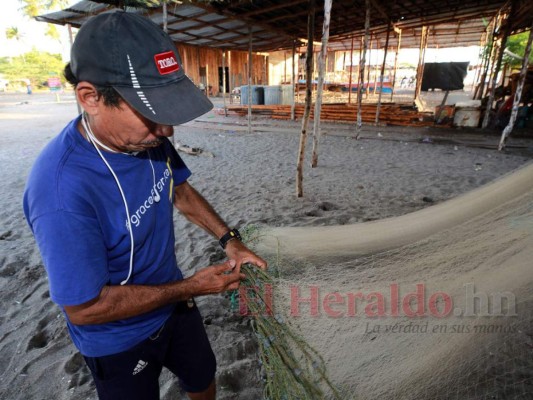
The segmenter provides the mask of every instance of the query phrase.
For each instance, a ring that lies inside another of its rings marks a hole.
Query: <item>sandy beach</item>
[[[262,228],[294,226],[299,227],[345,225],[398,216],[438,204],[486,184],[530,162],[533,158],[532,132],[521,132],[522,137],[510,139],[508,151],[500,152],[494,150],[499,138],[495,132],[481,134],[466,130],[364,126],[361,140],[355,140],[354,127],[344,124],[322,123],[322,136],[318,168],[312,169],[306,160],[303,198],[297,198],[295,184],[300,122],[276,121],[254,118],[252,134],[247,132],[246,120],[235,117],[226,118],[211,112],[198,119],[175,129],[175,142],[204,150],[197,156],[180,153],[193,174],[190,181],[211,203],[230,226],[242,227],[252,225]],[[71,342],[60,310],[49,298],[46,276],[39,253],[22,213],[22,195],[26,179],[33,162],[41,150],[78,113],[73,96],[65,93],[58,104],[53,94],[0,94],[0,160],[3,171],[0,240],[0,399],[97,399],[88,368]],[[218,361],[218,399],[261,399],[261,379],[256,345],[247,320],[233,311],[228,296],[220,295],[197,299]],[[176,249],[179,264],[186,275],[222,259],[224,254],[213,239],[175,213]],[[372,376],[372,384],[361,384],[362,398],[387,398],[382,390],[394,388],[390,380],[378,391],[380,377],[376,375],[376,365],[383,365],[378,353],[406,343],[404,334],[397,342],[390,336],[378,346],[368,346],[370,352],[357,367],[361,378]],[[165,400],[186,398],[172,377],[165,371],[161,377],[161,398]],[[409,384],[416,385],[406,374],[389,370],[385,379],[398,379],[396,398],[410,398],[406,391]],[[365,343],[370,343],[368,332],[357,330],[362,348],[356,350],[363,355]],[[420,278],[412,271],[403,278],[411,283]],[[333,372],[332,376],[354,380],[353,375]],[[350,268],[344,262],[341,266],[332,258],[330,268]],[[388,360],[386,367],[394,366],[394,360]],[[306,154],[310,160],[311,140]],[[385,276],[393,276],[393,271],[386,271]],[[349,329],[344,324],[337,329]],[[222,106],[218,98],[215,106]]]

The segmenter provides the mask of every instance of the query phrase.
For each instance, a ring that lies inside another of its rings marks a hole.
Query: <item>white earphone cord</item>
[[[82,124],[87,134],[88,139],[93,145],[97,151],[100,157],[106,165],[109,170],[114,178],[121,194],[125,209],[127,218],[127,228],[129,232],[130,240],[130,253],[129,270],[127,278],[119,284],[124,285],[129,281],[133,271],[134,241],[133,230],[131,226],[131,222],[129,210],[125,196],[119,180],[114,171],[96,144],[97,143],[103,147],[107,149],[107,146],[102,145],[95,137],[85,117],[85,114],[83,114],[82,119]],[[113,150],[109,149],[110,150],[114,152]]]

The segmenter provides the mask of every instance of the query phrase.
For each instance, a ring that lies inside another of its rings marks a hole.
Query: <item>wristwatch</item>
[[[219,243],[222,248],[225,249],[228,242],[234,239],[239,239],[237,240],[242,241],[241,235],[237,229],[232,229],[229,231],[220,238]]]

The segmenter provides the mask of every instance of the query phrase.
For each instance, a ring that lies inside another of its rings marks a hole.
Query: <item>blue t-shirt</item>
[[[96,298],[105,285],[118,285],[129,275],[130,241],[128,225],[133,229],[134,243],[133,273],[127,284],[155,285],[183,279],[177,264],[174,250],[173,205],[174,188],[188,179],[191,174],[167,138],[159,147],[133,155],[103,152],[104,156],[118,177],[126,198],[130,214],[129,225],[124,205],[117,183],[92,144],[86,141],[77,130],[78,117],[47,145],[36,161],[29,176],[24,196],[24,213],[35,237],[48,275],[51,299],[61,306],[79,305]],[[166,321],[174,307],[170,305],[139,316],[97,325],[72,325],[66,316],[68,328],[74,343],[83,355],[94,357],[117,353],[128,349],[150,336]],[[154,179],[160,198],[159,202],[155,202]]]

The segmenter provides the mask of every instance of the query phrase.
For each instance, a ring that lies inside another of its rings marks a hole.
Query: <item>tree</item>
[[[27,16],[32,18],[38,15],[53,9],[64,8],[68,6],[71,1],[67,0],[19,0],[22,5],[23,14]]]
[[[10,40],[17,40],[19,43],[25,35],[15,26],[11,26],[11,27],[6,28],[5,34],[7,39]],[[25,61],[24,56],[22,56],[22,59],[24,63]]]
[[[14,26],[6,28],[5,34],[7,39],[9,40],[13,39],[19,41],[21,40],[23,36],[24,36],[16,26]]]
[[[0,59],[0,72],[7,79],[13,82],[20,81],[26,79],[30,79],[33,87],[42,87],[51,74],[62,76],[62,72],[64,65],[60,54],[52,54],[47,52],[43,52],[33,49],[33,50],[20,56]]]
[[[520,57],[524,56],[527,43],[528,39],[528,32],[523,32],[509,37],[506,44],[506,50]],[[506,53],[504,56],[504,62],[508,64],[514,68],[520,68],[522,63],[520,58],[514,57]],[[529,58],[529,62],[533,64],[533,52]]]
[[[67,0],[19,0],[22,5],[21,11],[22,9],[23,14],[31,18],[41,14],[45,13],[50,10],[55,9],[64,8],[68,6],[71,1]],[[56,40],[60,40],[60,36],[56,26],[52,24],[47,24],[46,35]]]

